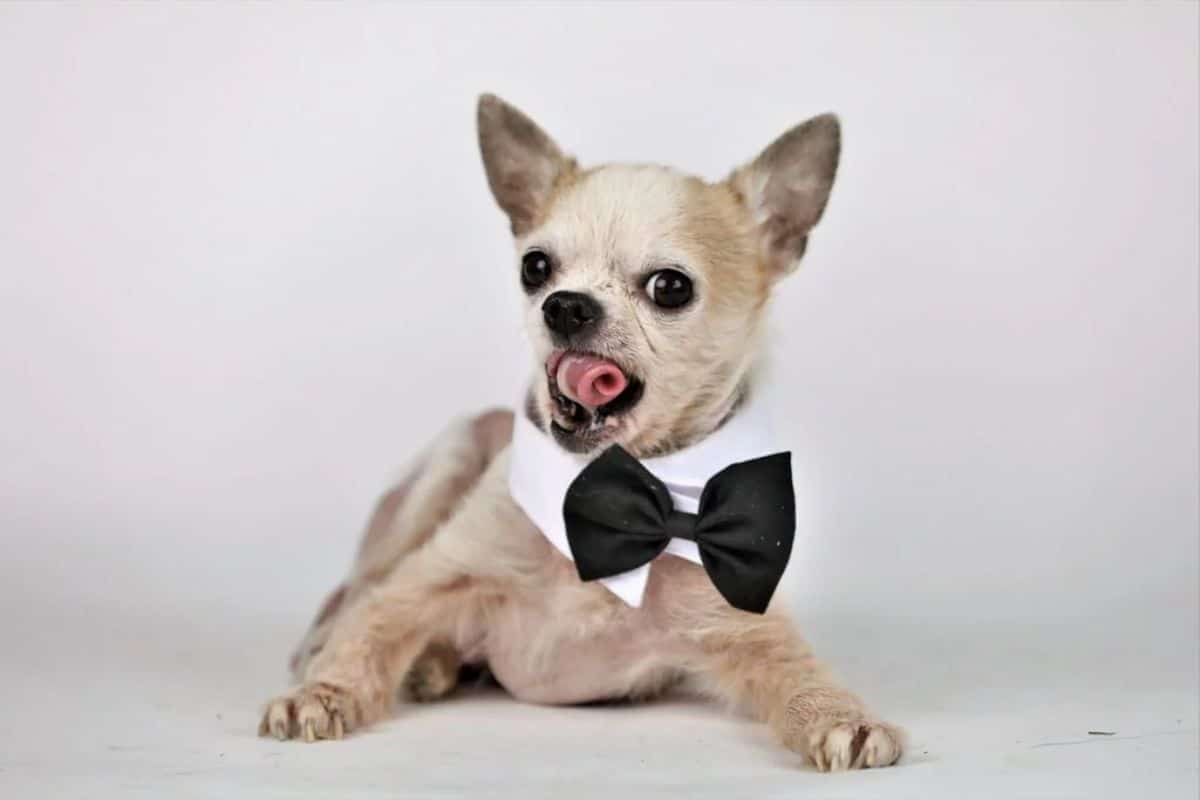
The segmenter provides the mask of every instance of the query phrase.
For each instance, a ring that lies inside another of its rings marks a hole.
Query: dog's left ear
[[[752,162],[734,171],[728,181],[744,200],[755,219],[765,259],[775,277],[781,276],[795,269],[806,247],[808,234],[822,216],[835,178],[840,152],[840,123],[834,114],[823,114],[794,127],[771,144]]]

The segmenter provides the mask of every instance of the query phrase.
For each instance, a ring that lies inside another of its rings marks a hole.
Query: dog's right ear
[[[514,235],[519,236],[530,230],[543,215],[558,181],[575,168],[575,162],[564,154],[550,137],[523,113],[494,95],[484,94],[478,99],[477,122],[480,149],[490,188],[498,204],[509,218]]]

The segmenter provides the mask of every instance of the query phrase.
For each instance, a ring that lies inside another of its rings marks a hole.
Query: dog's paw
[[[448,645],[434,642],[430,644],[415,662],[406,675],[399,694],[405,699],[415,702],[429,702],[443,698],[449,694],[457,687],[460,665],[458,653]]]
[[[268,703],[264,711],[258,730],[260,736],[272,736],[279,740],[302,739],[307,742],[313,742],[319,739],[339,739],[356,727],[361,717],[358,701],[345,689],[328,683],[319,682],[302,685]]]
[[[806,728],[803,737],[805,755],[818,770],[825,772],[890,766],[899,759],[903,746],[903,737],[899,729],[885,723],[860,719],[821,719]]]

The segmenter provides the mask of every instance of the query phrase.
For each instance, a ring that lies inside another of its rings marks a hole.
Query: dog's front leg
[[[390,711],[398,685],[431,639],[450,640],[463,635],[473,616],[471,612],[481,594],[479,583],[446,557],[436,538],[401,562],[385,581],[366,590],[339,618],[324,649],[308,665],[303,683],[267,704],[258,732],[281,739],[302,738],[307,741],[342,737],[345,733],[385,717]]]
[[[901,755],[903,737],[900,730],[875,718],[858,697],[833,681],[787,618],[773,613],[756,619],[731,609],[710,614],[697,629],[701,632],[701,649],[704,654],[701,677],[716,694],[750,710],[757,717],[767,722],[785,746],[799,753],[822,771],[889,766]]]
[[[384,495],[371,517],[350,576],[327,596],[318,615],[289,660],[294,680],[302,680],[310,661],[324,648],[343,609],[348,608],[367,588],[386,579],[398,561],[425,544],[446,521],[451,518],[511,436],[512,412],[492,410],[468,420],[456,421],[428,446],[410,475]],[[412,699],[430,700],[449,692],[458,681],[459,654],[443,644],[433,644],[429,653],[417,662],[406,683],[406,692]]]

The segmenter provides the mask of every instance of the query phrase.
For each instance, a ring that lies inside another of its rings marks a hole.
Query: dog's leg
[[[512,414],[506,410],[492,410],[451,425],[428,446],[405,477],[382,497],[367,524],[350,577],[327,596],[303,640],[294,650],[289,663],[295,681],[303,676],[311,660],[325,645],[341,611],[351,605],[365,589],[385,578],[400,560],[427,541],[439,524],[447,520],[493,459],[511,438]],[[442,643],[433,643],[427,654],[419,658],[401,688],[411,700],[433,700],[454,689],[460,666],[456,651]]]
[[[788,619],[781,615],[770,614],[757,618],[731,610],[712,612],[696,622],[701,653],[699,677],[703,686],[721,697],[749,709],[756,717],[767,722],[785,746],[803,755],[822,772],[892,765],[900,756],[904,738],[898,729],[873,717],[859,698],[832,680]]]
[[[445,643],[457,650],[479,650],[493,609],[505,602],[504,581],[516,569],[528,568],[505,556],[502,544],[510,540],[509,531],[520,530],[520,513],[507,498],[507,459],[495,459],[459,508],[425,544],[398,562],[385,578],[365,589],[335,620],[327,644],[308,664],[303,683],[267,705],[259,731],[280,738],[339,738],[345,733],[387,716],[398,686],[432,642]]]
[[[470,617],[473,582],[427,545],[403,560],[386,580],[367,589],[340,615],[324,648],[308,664],[304,683],[268,704],[258,731],[282,739],[303,737],[306,741],[333,738],[380,719],[389,712],[398,685],[433,640],[450,636]]]

